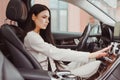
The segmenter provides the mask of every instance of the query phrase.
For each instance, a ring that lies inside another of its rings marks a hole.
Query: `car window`
[[[90,2],[94,5],[100,9],[105,13],[118,22],[119,20],[120,22],[120,15],[119,17],[120,11],[120,0],[87,0]]]
[[[64,31],[64,32],[68,31],[68,3],[62,1],[54,0],[50,0],[50,8],[52,17],[51,17],[52,31]]]
[[[51,12],[51,16],[52,16],[51,18],[52,32],[83,32],[85,28],[88,24],[88,22],[90,15],[86,12],[84,10],[80,9],[81,8],[70,3],[58,0],[42,0],[44,1],[40,0],[42,1],[38,0],[40,1],[34,0],[31,1],[32,5],[33,5],[37,3],[38,4],[44,4],[48,6],[50,8]]]

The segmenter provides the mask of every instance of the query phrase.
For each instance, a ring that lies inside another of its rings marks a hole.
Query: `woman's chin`
[[[47,28],[45,27],[41,29],[45,30]]]

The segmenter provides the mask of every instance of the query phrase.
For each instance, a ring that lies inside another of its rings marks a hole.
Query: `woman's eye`
[[[47,18],[45,15],[43,18]]]

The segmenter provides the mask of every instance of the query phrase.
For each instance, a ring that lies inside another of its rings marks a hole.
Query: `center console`
[[[109,55],[106,57],[104,57],[104,60],[102,64],[104,64],[100,66],[101,68],[99,72],[99,76],[98,76],[97,80],[107,80],[107,79],[108,77],[109,79],[108,80],[111,79],[110,80],[112,80],[112,78],[110,79],[109,77],[111,76],[109,75],[113,75],[114,69],[115,71],[117,67],[120,63],[120,56],[119,58],[120,54],[120,43],[116,42],[111,42],[111,46],[112,46],[110,50],[108,51]],[[119,65],[119,67],[120,67],[120,66]],[[117,69],[117,71],[118,71],[118,70]],[[119,73],[120,73],[120,72],[119,71]],[[117,79],[116,78],[116,80],[117,80]]]
[[[109,78],[110,74],[112,74],[113,71],[114,73],[114,69],[115,71],[120,62],[120,56],[119,58],[120,52],[120,43],[116,42],[111,42],[111,49],[107,52],[108,54],[108,56],[104,57],[102,61],[101,59],[102,63],[99,68],[97,73],[91,77],[87,79],[84,80],[107,80],[108,77],[108,80],[111,78]],[[52,80],[82,80],[77,78],[79,77],[77,77],[69,72],[70,71],[60,71],[62,72],[51,73]]]
[[[52,80],[78,80],[78,77],[70,73],[72,72],[69,71],[58,71],[60,72],[50,73],[51,79]]]

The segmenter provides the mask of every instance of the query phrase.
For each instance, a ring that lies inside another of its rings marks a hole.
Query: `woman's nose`
[[[46,23],[49,23],[49,20],[47,18]]]

